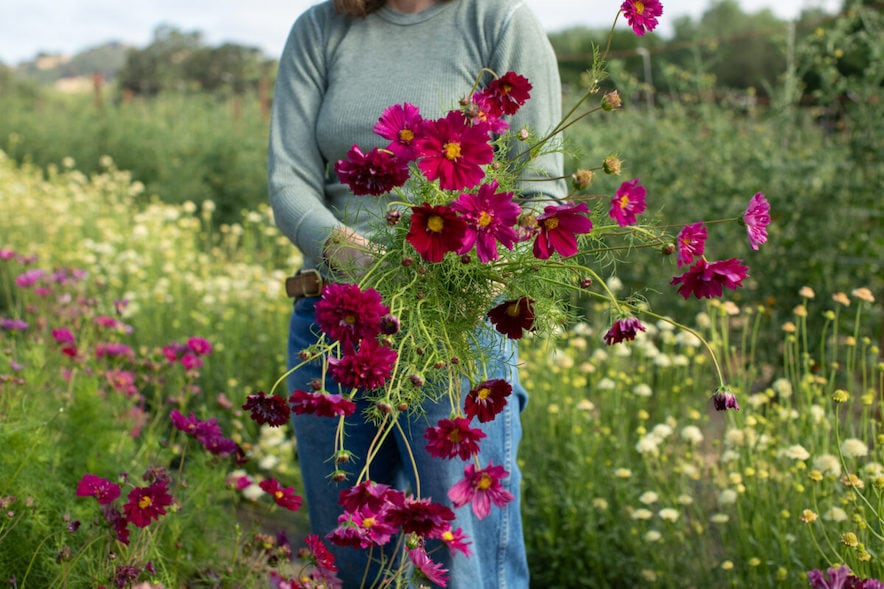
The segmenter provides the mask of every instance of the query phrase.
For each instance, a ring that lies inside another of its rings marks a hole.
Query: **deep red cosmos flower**
[[[625,0],[621,6],[621,10],[634,31],[636,35],[642,36],[647,32],[653,31],[658,24],[657,18],[663,14],[663,7],[659,0]]]
[[[466,237],[458,253],[466,253],[475,244],[477,258],[484,263],[498,259],[497,243],[511,250],[518,237],[514,228],[521,212],[521,207],[513,200],[513,192],[496,192],[498,184],[495,180],[481,186],[477,194],[462,193],[450,207],[459,213],[467,225]]]
[[[308,392],[301,390],[294,390],[289,400],[293,412],[298,415],[310,414],[323,417],[346,416],[352,415],[356,408],[355,403],[339,394],[333,394],[321,392]]]
[[[383,304],[380,292],[370,288],[363,291],[355,284],[328,284],[323,287],[321,299],[315,304],[316,321],[322,331],[334,339],[341,342],[345,351],[350,350],[363,339],[372,339],[381,332],[381,319],[391,311]]]
[[[646,331],[645,327],[636,317],[628,317],[617,320],[608,331],[603,338],[606,344],[610,346],[628,340],[634,340],[638,331]]]
[[[407,162],[414,160],[416,156],[414,148],[414,140],[420,136],[423,120],[417,107],[407,102],[402,104],[392,105],[385,110],[372,130],[378,135],[391,141],[387,147],[400,161]]]
[[[497,331],[505,335],[510,339],[520,339],[523,335],[523,330],[533,330],[535,317],[533,307],[534,301],[526,297],[522,297],[516,300],[505,301],[490,310],[487,315]]]
[[[750,200],[742,218],[744,224],[745,224],[750,244],[753,250],[758,250],[760,245],[764,244],[767,240],[768,236],[766,229],[770,222],[770,205],[763,193],[758,192]]]
[[[105,520],[114,530],[116,539],[127,546],[129,543],[130,533],[126,518],[120,510],[116,506],[108,504],[102,507],[102,514]]]
[[[128,503],[123,507],[127,521],[138,527],[146,527],[153,520],[158,519],[160,515],[166,514],[165,507],[171,505],[173,500],[166,487],[166,481],[161,481],[146,487],[138,487],[131,490],[128,495]]]
[[[418,166],[426,178],[431,181],[438,178],[440,187],[444,190],[462,190],[473,187],[481,181],[485,174],[481,166],[491,163],[493,159],[493,149],[490,144],[488,130],[483,126],[470,126],[461,111],[453,110],[446,117],[432,121],[425,121],[422,137],[417,141],[415,146],[418,156]]]
[[[260,425],[267,424],[273,427],[277,427],[287,423],[290,416],[290,409],[287,401],[282,397],[278,395],[267,395],[264,391],[260,391],[254,394],[248,395],[246,402],[242,405],[242,409],[249,411],[251,419]]]
[[[609,213],[610,217],[614,220],[622,227],[633,225],[637,222],[637,216],[646,210],[646,188],[638,183],[640,179],[636,178],[632,180],[623,182],[616,192],[611,201],[611,205]]]
[[[341,182],[348,186],[354,195],[372,195],[377,196],[390,192],[393,188],[401,186],[408,180],[410,174],[407,162],[396,157],[391,150],[375,148],[365,154],[357,145],[353,145],[347,154],[347,160],[338,160],[335,166],[335,170]]]
[[[338,571],[335,561],[335,557],[322,542],[316,534],[310,534],[305,537],[305,542],[310,551],[309,561],[323,571],[334,573]]]
[[[678,251],[677,258],[677,263],[679,267],[691,264],[696,256],[702,256],[704,252],[705,242],[707,238],[707,231],[703,222],[697,222],[683,227],[676,238]]]
[[[552,205],[545,207],[544,214],[537,218],[539,232],[534,242],[533,251],[536,258],[541,259],[548,259],[554,250],[564,257],[575,255],[578,251],[576,235],[590,232],[593,225],[588,215],[589,211],[585,202],[579,203],[568,203],[560,205]]]
[[[431,455],[435,457],[449,459],[459,456],[463,460],[467,460],[473,455],[479,453],[479,441],[487,436],[481,429],[469,427],[471,419],[462,417],[456,417],[452,419],[440,419],[435,427],[428,427],[425,431],[424,436],[428,441],[426,448]]]
[[[748,276],[748,267],[743,265],[741,259],[729,259],[707,263],[704,258],[700,258],[687,272],[672,279],[670,285],[682,284],[677,291],[686,299],[692,294],[697,298],[710,298],[722,296],[724,287],[734,290],[742,285],[742,281]]]
[[[262,480],[259,484],[260,488],[270,495],[271,495],[276,504],[291,511],[297,511],[300,507],[302,502],[302,498],[294,493],[293,487],[284,487],[274,478]]]
[[[472,511],[478,519],[482,519],[490,514],[491,504],[502,507],[512,501],[514,497],[507,489],[502,486],[500,481],[510,474],[501,466],[489,462],[488,466],[482,469],[477,469],[476,465],[471,463],[466,466],[463,479],[454,485],[447,493],[456,508],[471,502]]]
[[[432,561],[423,546],[419,546],[408,551],[408,556],[414,567],[415,575],[422,580],[442,587],[446,587],[448,578],[446,569],[439,563]],[[424,582],[419,584],[423,586]]]
[[[217,422],[217,418],[211,418],[205,421],[197,419],[192,412],[186,419],[176,408],[170,412],[170,418],[175,428],[195,438],[207,451],[224,456],[237,452],[237,444],[228,438],[224,437],[221,429]]]
[[[396,351],[381,345],[375,339],[364,339],[356,352],[346,353],[339,358],[329,358],[329,372],[334,380],[344,387],[359,388],[367,390],[376,389],[382,387],[390,376],[393,364],[397,361],[398,355]]]
[[[467,417],[477,417],[481,423],[489,422],[499,413],[503,410],[507,403],[507,397],[512,393],[512,385],[503,379],[492,379],[482,382],[470,390],[466,397],[464,410]]]
[[[501,114],[514,115],[518,110],[530,97],[531,84],[527,78],[510,71],[491,82],[480,94],[492,104],[497,111],[497,115]]]
[[[483,93],[477,92],[473,94],[471,102],[466,105],[463,112],[471,122],[472,126],[482,126],[489,132],[493,134],[502,134],[506,132],[510,126],[508,122],[501,118],[503,114],[497,102]]]
[[[462,249],[467,232],[467,224],[452,208],[442,205],[433,205],[425,202],[420,206],[413,206],[409,231],[406,238],[424,259],[433,263],[440,263],[447,252],[456,252]]]
[[[94,474],[84,474],[78,485],[76,491],[76,496],[82,497],[86,497],[90,496],[95,497],[99,504],[105,505],[111,503],[120,496],[121,492],[120,486]]]
[[[373,511],[379,511],[386,503],[401,503],[404,499],[404,494],[388,485],[367,480],[352,487],[342,490],[339,494],[338,503],[343,506],[345,511],[355,511],[361,508],[366,507]]]
[[[392,505],[388,512],[388,519],[391,524],[401,527],[404,533],[413,533],[425,537],[434,537],[441,534],[444,530],[450,527],[449,523],[455,519],[455,514],[450,508],[434,502],[429,498],[417,499],[412,496],[408,496],[399,504]]]
[[[735,394],[726,387],[720,387],[712,396],[713,407],[718,411],[725,411],[731,409],[740,410]]]

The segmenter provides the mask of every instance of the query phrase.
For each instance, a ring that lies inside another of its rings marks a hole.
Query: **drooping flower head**
[[[518,236],[514,228],[521,212],[520,206],[514,201],[512,192],[497,192],[498,184],[495,180],[481,186],[477,194],[462,193],[451,206],[453,210],[460,213],[467,226],[466,236],[462,248],[458,253],[466,253],[475,244],[477,258],[484,263],[498,259],[497,243],[511,250]]]
[[[447,252],[459,252],[463,247],[467,232],[467,224],[452,208],[444,205],[431,205],[425,202],[420,206],[413,206],[409,231],[406,237],[407,241],[416,249],[423,259],[433,263],[440,263]]]
[[[358,351],[346,353],[339,358],[329,358],[329,372],[334,380],[342,386],[370,390],[382,387],[389,378],[391,373],[392,367],[398,356],[396,351],[380,344],[375,339],[365,339],[359,346]]]
[[[447,587],[447,570],[439,563],[434,562],[429,556],[424,547],[419,546],[408,551],[409,558],[414,567],[415,575],[422,580],[443,587]],[[425,584],[421,583],[422,587]]]
[[[735,290],[742,285],[742,281],[748,276],[748,267],[743,265],[741,259],[729,259],[707,263],[704,258],[700,258],[687,272],[673,278],[670,283],[672,285],[681,284],[678,291],[686,300],[692,293],[697,299],[720,297],[723,293],[723,287]]]
[[[653,31],[657,27],[658,23],[657,18],[663,14],[663,7],[659,0],[625,0],[621,6],[621,10],[626,18],[628,23],[632,28],[637,36],[642,36],[647,32]]]
[[[646,188],[639,184],[639,178],[623,182],[616,192],[611,201],[611,205],[609,213],[610,217],[622,227],[636,224],[637,216],[645,211],[646,207]]]
[[[483,126],[470,126],[461,111],[453,110],[445,117],[437,120],[425,122],[423,134],[415,146],[418,156],[418,166],[428,180],[439,180],[440,187],[444,190],[462,190],[470,188],[479,183],[484,177],[483,165],[491,163],[494,155],[487,129]]]
[[[754,250],[758,250],[760,245],[764,244],[767,240],[768,236],[766,229],[770,222],[770,205],[763,193],[759,192],[751,198],[743,215],[742,220],[746,227],[748,238],[751,246]]]
[[[592,222],[588,216],[589,212],[586,202],[568,203],[560,205],[552,205],[545,207],[544,214],[537,218],[539,232],[534,241],[533,252],[537,259],[548,259],[554,251],[559,253],[563,258],[575,255],[578,251],[576,235],[588,233],[592,230]]]
[[[477,518],[482,519],[490,514],[492,503],[500,508],[512,501],[515,497],[499,482],[510,474],[501,466],[490,462],[487,467],[478,470],[474,463],[470,463],[465,467],[464,478],[453,486],[447,493],[456,508],[470,503],[473,512]]]
[[[335,557],[322,542],[316,533],[305,536],[305,542],[310,552],[309,562],[324,572],[335,573],[339,570],[335,563]]]
[[[603,338],[606,344],[610,346],[628,340],[634,340],[639,331],[646,331],[645,327],[636,317],[628,317],[617,320],[608,331]]]
[[[530,97],[531,84],[528,79],[514,72],[510,71],[489,83],[488,85],[480,94],[490,102],[501,114],[514,115],[518,110]]]
[[[412,496],[404,497],[402,501],[390,507],[387,518],[392,524],[402,528],[404,533],[413,533],[425,537],[433,537],[440,534],[446,529],[450,527],[449,523],[455,519],[455,514],[451,509],[441,504],[434,502],[429,498],[417,499]]]
[[[480,383],[469,391],[465,400],[465,415],[470,418],[477,417],[482,424],[490,421],[503,410],[507,403],[507,397],[512,393],[512,385],[503,379],[490,379]]]
[[[689,265],[693,262],[695,256],[702,256],[704,252],[705,244],[707,237],[707,231],[703,221],[683,226],[676,239],[678,252],[677,259],[678,266]]]
[[[503,114],[495,100],[483,93],[477,92],[473,94],[472,101],[465,106],[463,112],[473,126],[483,127],[489,132],[493,134],[502,134],[506,132],[510,126],[508,122],[502,118]]]
[[[99,504],[106,505],[111,503],[121,495],[121,489],[118,485],[96,475],[90,474],[84,474],[78,485],[76,491],[76,495],[80,497],[86,497],[90,496],[95,497]]]
[[[381,332],[381,319],[391,311],[383,304],[380,292],[370,288],[363,291],[355,284],[332,284],[323,286],[321,299],[315,304],[316,320],[321,330],[334,339],[341,342],[345,350],[349,350],[361,340],[374,338]]]
[[[242,409],[250,412],[251,419],[260,425],[267,424],[274,428],[286,424],[290,416],[290,409],[288,403],[283,397],[276,395],[267,395],[264,391],[260,391],[254,394],[248,395],[246,402],[242,405]]]
[[[153,520],[158,519],[160,515],[166,514],[165,507],[171,505],[173,500],[167,489],[165,480],[146,487],[138,487],[131,490],[127,496],[128,501],[124,508],[126,518],[129,522],[138,527],[146,527]]]
[[[335,170],[341,182],[347,185],[354,195],[371,195],[378,196],[389,192],[394,188],[401,186],[408,180],[410,174],[408,168],[407,161],[399,159],[391,150],[375,148],[365,154],[357,145],[353,145],[348,152],[346,160],[339,160],[335,165]]]
[[[735,394],[728,387],[719,387],[712,396],[713,407],[718,411],[725,411],[731,409],[740,410]]]
[[[508,300],[491,309],[487,315],[497,331],[505,335],[510,339],[520,339],[523,335],[523,330],[533,330],[535,318],[533,307],[534,300],[525,297],[514,300]]]
[[[428,442],[426,448],[431,455],[439,458],[450,459],[458,456],[463,460],[467,460],[479,452],[479,441],[487,436],[481,429],[470,427],[471,418],[456,417],[452,419],[440,419],[436,426],[426,428],[424,436]]]
[[[320,392],[308,392],[301,390],[293,390],[289,400],[292,412],[298,415],[310,414],[325,417],[347,416],[352,415],[356,408],[355,403],[339,394],[335,394]]]
[[[420,136],[423,120],[417,107],[407,102],[402,104],[392,105],[385,110],[374,127],[373,131],[380,136],[391,141],[387,147],[401,162],[408,162],[414,160],[416,156],[414,141]]]
[[[260,488],[270,495],[276,504],[291,511],[297,511],[300,507],[302,502],[302,498],[295,494],[293,487],[284,487],[274,478],[262,480],[259,484]]]

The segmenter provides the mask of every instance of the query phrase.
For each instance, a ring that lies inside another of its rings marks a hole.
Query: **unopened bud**
[[[530,136],[530,135],[527,129],[523,128],[519,130],[518,135],[518,139],[523,142],[528,140]]]
[[[424,379],[420,375],[416,374],[411,374],[409,377],[411,384],[416,387],[421,387],[424,383]]]
[[[472,260],[469,254],[463,254],[460,259],[462,264],[467,264],[471,263]]]
[[[397,225],[401,218],[401,212],[397,210],[389,210],[386,214],[386,220],[387,224],[392,226]]]
[[[585,277],[580,280],[579,284],[581,289],[587,289],[591,287],[593,283],[593,279],[588,277]]]
[[[606,111],[611,111],[620,108],[622,105],[622,101],[618,91],[616,90],[612,90],[604,95],[602,99],[602,109]]]
[[[621,172],[621,166],[622,162],[617,157],[613,156],[609,156],[604,159],[603,164],[603,168],[605,172],[610,175],[619,175]]]
[[[397,406],[397,410],[401,412],[406,411],[409,407],[408,403],[404,402],[400,402]]]
[[[584,189],[589,186],[593,178],[593,174],[592,170],[586,169],[581,169],[572,174],[572,179],[574,187],[579,190]]]
[[[393,409],[391,405],[385,402],[377,402],[376,406],[379,411],[384,414],[387,415],[391,414]]]
[[[401,260],[401,264],[403,267],[407,267],[411,266],[414,262],[414,259],[410,257],[406,257]]]
[[[336,482],[343,482],[347,480],[348,476],[346,472],[340,470],[336,470],[332,473],[331,478]]]
[[[674,253],[676,248],[675,244],[671,243],[666,243],[661,249],[661,253],[664,255],[668,256]]]

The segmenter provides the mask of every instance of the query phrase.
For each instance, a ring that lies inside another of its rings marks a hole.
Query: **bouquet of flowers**
[[[370,403],[363,417],[376,423],[378,441],[395,429],[400,415],[420,411],[425,401],[450,398],[451,416],[426,428],[427,451],[441,460],[464,460],[464,477],[447,492],[454,509],[469,505],[478,518],[514,499],[499,483],[508,474],[501,465],[479,463],[477,456],[484,433],[474,425],[494,420],[507,403],[513,387],[506,380],[485,378],[489,350],[479,342],[554,333],[575,316],[573,292],[609,300],[613,320],[603,340],[608,346],[631,340],[645,328],[639,318],[643,313],[661,319],[636,298],[618,298],[597,270],[613,262],[613,251],[655,248],[676,257],[684,272],[672,278],[671,285],[682,297],[711,298],[741,286],[749,271],[741,259],[710,260],[705,256],[706,224],[700,220],[684,225],[676,236],[640,220],[647,207],[648,192],[638,178],[626,179],[611,196],[589,191],[594,173],[621,174],[621,163],[615,156],[570,176],[571,192],[558,200],[519,191],[519,180],[535,159],[560,147],[557,138],[568,125],[592,112],[613,112],[622,106],[617,91],[603,92],[596,82],[556,127],[542,136],[529,129],[510,129],[509,119],[531,98],[532,82],[517,72],[481,72],[473,88],[443,118],[426,120],[411,103],[394,104],[381,113],[373,130],[390,144],[365,152],[356,144],[334,169],[355,195],[371,198],[392,193],[395,197],[382,217],[375,220],[371,243],[364,252],[367,263],[336,270],[345,280],[325,286],[315,314],[323,334],[317,344],[301,352],[301,364],[321,363],[325,377],[308,391],[251,395],[244,406],[259,424],[286,424],[292,412],[339,419],[338,445],[330,459],[330,476],[342,482],[347,474],[335,467],[348,459],[345,418],[354,413],[358,395]],[[384,544],[401,532],[412,571],[404,574],[445,586],[444,570],[427,555],[424,540],[435,539],[469,555],[468,540],[450,526],[455,514],[438,498],[413,497],[374,483],[368,478],[371,454],[364,469],[340,499],[345,511],[339,527],[326,540],[365,549]],[[756,193],[736,221],[743,225],[754,250],[766,241],[770,206],[762,193]],[[658,2],[628,2],[620,9],[638,35],[653,29],[662,10]],[[309,556],[315,566],[314,581],[334,583],[334,565],[318,538],[311,537]],[[740,408],[715,361],[721,379],[712,396],[717,410]],[[596,57],[592,79],[602,80],[604,57]],[[580,111],[594,96],[598,102]],[[371,510],[371,526],[362,525]],[[463,399],[464,382],[470,383]]]

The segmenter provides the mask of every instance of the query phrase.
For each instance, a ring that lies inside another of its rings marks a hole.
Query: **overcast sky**
[[[278,56],[293,20],[315,0],[155,0],[128,2],[117,0],[1,0],[0,5],[0,62],[12,65],[31,59],[39,52],[70,54],[111,41],[119,41],[139,47],[148,45],[158,24],[169,24],[183,31],[200,31],[207,44],[213,45],[228,42],[257,47],[272,57]],[[577,25],[601,27],[610,25],[619,5],[618,0],[526,0],[548,31],[554,31]],[[819,7],[830,12],[837,10],[841,0],[738,0],[744,11],[751,13],[767,8],[783,19],[795,18],[803,8]],[[672,18],[685,15],[696,17],[702,14],[712,0],[663,0],[664,10],[659,32],[665,35]]]

